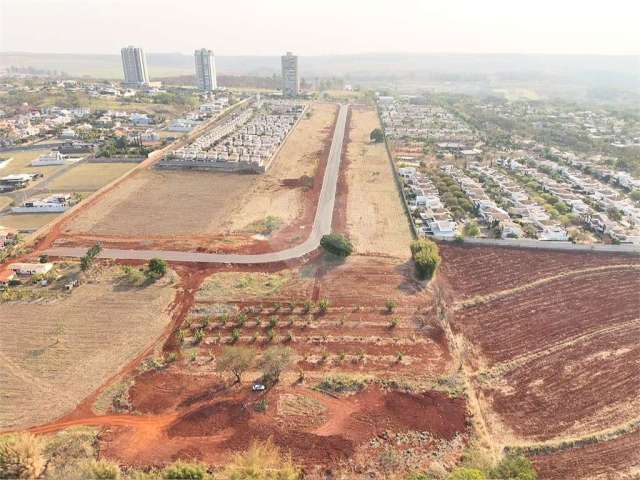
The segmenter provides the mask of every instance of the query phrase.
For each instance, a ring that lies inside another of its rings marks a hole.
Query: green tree
[[[370,140],[374,142],[375,143],[382,143],[384,140],[384,135],[383,131],[379,128],[376,128],[370,132]]]
[[[177,461],[163,470],[162,474],[164,479],[171,480],[204,480],[210,478],[207,472],[206,466],[200,464]]]
[[[263,354],[260,360],[259,365],[266,380],[270,380],[274,382],[278,381],[282,372],[290,365],[292,353],[291,349],[289,347],[275,346],[266,350]]]
[[[320,244],[326,251],[334,255],[341,257],[346,257],[350,255],[353,251],[353,246],[349,239],[343,235],[337,234],[330,234],[324,235],[321,239]]]
[[[237,383],[241,383],[241,376],[254,365],[255,357],[255,350],[246,347],[231,346],[223,348],[223,349],[220,355],[216,360],[216,370],[220,372],[229,372],[234,375]]]
[[[476,237],[480,232],[479,228],[476,222],[475,221],[471,221],[466,223],[463,228],[463,232],[465,236],[470,237]]]
[[[430,279],[435,273],[441,261],[437,244],[431,240],[425,239],[420,239],[412,242],[410,247],[418,276],[422,279]]]
[[[157,277],[161,277],[165,275],[167,271],[168,267],[167,262],[159,258],[152,258],[148,264],[148,272],[152,275]]]

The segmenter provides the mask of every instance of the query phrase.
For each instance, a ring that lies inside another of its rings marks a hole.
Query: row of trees
[[[291,362],[292,351],[289,347],[277,346],[266,349],[258,360],[255,349],[239,346],[226,346],[216,360],[216,367],[219,372],[228,373],[232,374],[237,383],[241,383],[243,373],[257,366],[261,371],[263,376],[262,380],[266,383],[277,383],[282,372],[288,368]]]

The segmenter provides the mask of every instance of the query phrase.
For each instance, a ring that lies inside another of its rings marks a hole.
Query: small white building
[[[455,222],[443,220],[444,221],[434,221],[429,223],[429,226],[434,236],[445,238],[453,238],[456,234],[456,230],[457,226]]]
[[[53,263],[13,263],[9,265],[9,269],[13,271],[19,275],[35,275],[37,274],[42,275],[47,273],[53,269]]]
[[[64,165],[64,156],[58,151],[50,151],[50,152],[35,159],[31,161],[31,166],[35,167],[39,166]]]
[[[62,130],[61,135],[62,138],[67,138],[69,139],[74,138],[78,135],[76,133],[73,129],[69,128],[65,128],[67,129]]]

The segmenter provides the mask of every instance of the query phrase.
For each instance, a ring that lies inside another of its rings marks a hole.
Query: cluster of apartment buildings
[[[258,99],[253,105],[233,114],[188,145],[175,151],[166,159],[161,162],[162,167],[208,168],[233,171],[237,170],[266,171],[279,147],[305,110],[305,105],[292,101],[273,101],[263,102]]]

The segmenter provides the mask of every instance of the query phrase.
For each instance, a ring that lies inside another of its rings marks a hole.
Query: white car
[[[257,391],[263,391],[266,389],[265,385],[257,383],[252,385],[252,391],[256,392]]]

